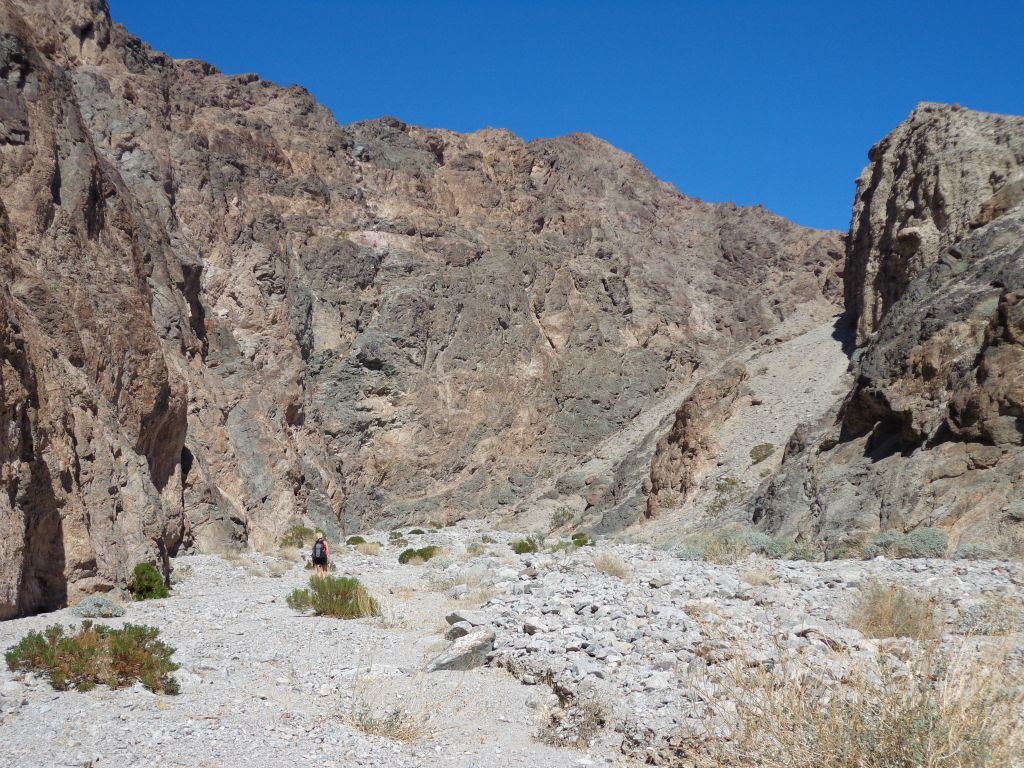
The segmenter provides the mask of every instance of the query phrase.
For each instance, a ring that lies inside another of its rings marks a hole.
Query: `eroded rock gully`
[[[443,520],[510,510],[675,390],[684,388],[692,371],[763,335],[802,307],[827,316],[839,294],[839,235],[800,228],[762,209],[704,204],[655,179],[631,157],[586,134],[525,143],[506,131],[486,130],[468,135],[409,126],[391,117],[342,127],[301,87],[282,88],[252,75],[227,76],[196,60],[171,60],[112,23],[101,0],[0,1],[0,230],[0,344],[4,350],[0,386],[0,615],[39,610],[122,584],[134,562],[164,558],[185,546],[203,552],[237,541],[262,548],[303,520],[336,532],[401,520]],[[643,512],[643,496],[634,494],[606,525],[621,526]]]

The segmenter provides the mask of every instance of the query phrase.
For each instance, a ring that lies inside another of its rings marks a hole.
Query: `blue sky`
[[[1024,1],[932,2],[783,2],[543,0],[243,0],[109,0],[113,17],[156,48],[176,57],[201,57],[227,73],[252,72],[283,84],[302,83],[343,122],[391,114],[410,123],[468,131],[487,126],[505,127],[528,139],[585,130],[627,151],[682,192],[708,200],[763,205],[804,225],[847,229],[855,178],[865,163],[867,149],[907,115],[918,101],[956,102],[974,109],[1024,115]]]

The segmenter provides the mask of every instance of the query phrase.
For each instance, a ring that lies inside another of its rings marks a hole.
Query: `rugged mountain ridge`
[[[693,374],[799,312],[826,317],[839,294],[839,235],[804,229],[760,209],[704,204],[658,181],[629,156],[585,134],[527,143],[499,129],[464,135],[409,126],[391,117],[343,127],[301,87],[282,88],[251,75],[225,76],[203,62],[170,60],[113,23],[102,0],[0,0],[0,351],[0,616],[39,610],[122,584],[137,560],[163,560],[184,546],[207,551],[235,542],[265,547],[290,524],[306,520],[335,532],[396,520],[437,520],[495,513],[566,470]]]
[[[868,154],[870,162],[859,179],[846,257],[845,306],[858,331],[854,383],[831,418],[801,427],[789,442],[781,470],[757,500],[754,519],[771,531],[843,545],[885,529],[906,530],[923,525],[944,527],[958,540],[991,549],[1024,547],[1024,129],[1024,118],[986,114],[938,104],[924,104]]]

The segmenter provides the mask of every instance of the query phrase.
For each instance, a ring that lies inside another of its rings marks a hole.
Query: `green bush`
[[[363,585],[354,577],[310,577],[308,589],[294,589],[286,598],[287,605],[296,610],[313,610],[315,614],[347,619],[381,615],[377,601],[371,597]]]
[[[764,443],[754,446],[750,451],[750,457],[753,464],[758,464],[771,456],[775,450],[775,446],[768,443]]]
[[[358,535],[347,537],[346,542],[347,545],[356,545],[361,544],[367,542],[364,538]]]
[[[485,534],[481,538],[481,542],[485,544],[496,544],[497,540],[490,536]]]
[[[172,674],[179,666],[170,660],[175,650],[157,639],[159,630],[151,627],[129,624],[117,629],[102,625],[94,626],[91,621],[85,620],[76,635],[65,635],[62,625],[52,625],[41,632],[31,632],[4,654],[8,669],[12,671],[32,672],[47,677],[54,689],[87,691],[99,684],[114,688],[128,687],[138,681],[151,691],[177,694],[180,688]]]
[[[312,544],[316,532],[311,528],[301,525],[296,525],[289,528],[282,537],[280,544],[283,547],[292,547],[301,549],[308,545]]]
[[[883,531],[868,545],[864,548],[864,556],[869,559],[882,555],[892,558],[939,558],[945,555],[947,548],[946,534],[940,529],[929,527],[920,527],[905,533],[894,530]]]
[[[820,552],[808,544],[788,541],[772,537],[758,531],[739,529],[726,529],[709,535],[691,537],[675,549],[674,554],[677,558],[690,561],[705,560],[721,564],[733,564],[752,554],[757,554],[772,559],[807,560],[817,560],[820,556]]]
[[[511,546],[514,553],[519,554],[535,553],[539,551],[542,543],[542,540],[535,536],[531,536],[513,542]]]
[[[408,535],[422,535],[426,533],[423,529],[419,528],[415,528],[408,531]]]
[[[165,598],[169,596],[169,592],[159,571],[151,563],[140,563],[135,566],[133,573],[133,580],[130,586],[130,590],[136,600],[143,600]]]
[[[595,539],[588,533],[577,531],[572,534],[571,539],[574,545],[578,547],[588,546],[592,547],[596,545]]]
[[[398,557],[399,564],[407,564],[412,560],[417,558],[422,561],[427,561],[437,555],[441,552],[440,548],[436,546],[430,545],[419,549],[409,548],[403,551]]]

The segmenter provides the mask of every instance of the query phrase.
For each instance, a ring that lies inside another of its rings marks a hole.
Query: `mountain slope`
[[[413,127],[389,118],[341,127],[302,87],[281,88],[252,75],[224,76],[200,61],[171,61],[111,22],[101,0],[0,0],[0,198],[4,213],[0,228],[0,435],[0,614],[57,606],[87,591],[123,584],[136,561],[165,559],[183,546],[205,551],[238,542],[267,547],[291,524],[305,521],[337,532],[403,520],[437,520],[495,514],[563,473],[706,365],[771,330],[797,310],[827,317],[839,293],[839,236],[800,228],[761,209],[702,204],[658,181],[629,156],[584,134],[527,143],[499,129],[465,135]],[[642,512],[642,504],[617,513],[615,526]]]

